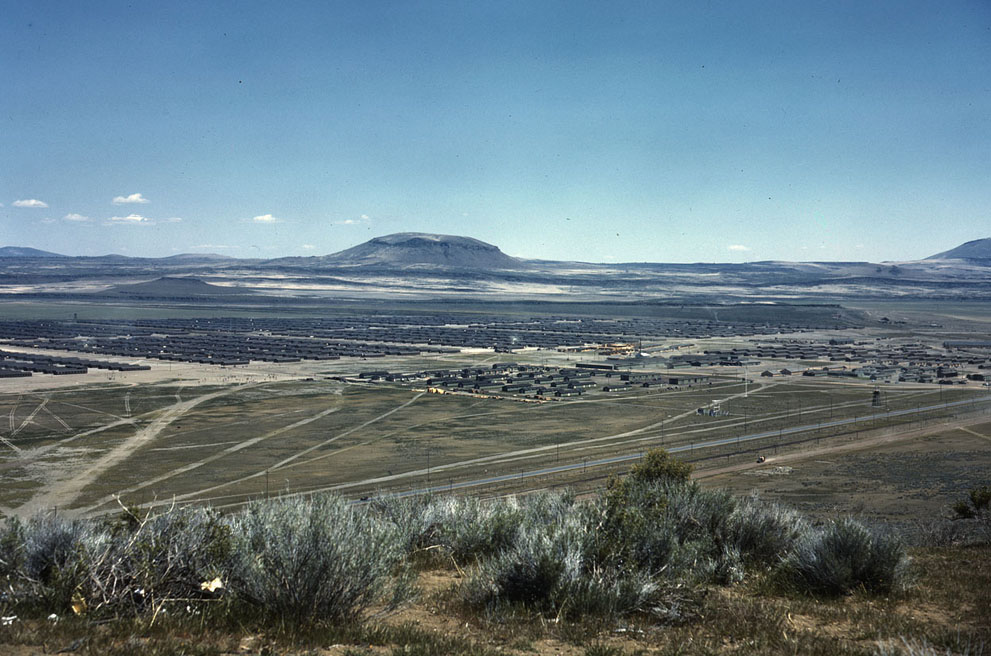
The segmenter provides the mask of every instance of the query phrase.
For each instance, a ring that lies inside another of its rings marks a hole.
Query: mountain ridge
[[[0,247],[0,257],[23,258],[55,258],[74,257],[61,254],[28,247],[10,246]]]
[[[325,255],[311,256],[289,256],[263,260],[208,253],[184,253],[160,257],[140,257],[111,254],[95,256],[61,254],[23,246],[0,246],[0,258],[56,258],[66,260],[157,261],[177,263],[194,263],[252,262],[275,266],[323,265],[379,268],[427,266],[464,269],[521,270],[547,265],[577,265],[607,268],[630,267],[658,267],[728,266],[732,267],[796,265],[833,267],[845,265],[872,265],[889,267],[902,263],[927,263],[940,260],[966,260],[978,265],[991,264],[991,238],[971,240],[951,249],[917,260],[876,263],[860,261],[813,261],[761,260],[739,263],[717,262],[695,262],[673,263],[651,261],[605,262],[562,261],[520,258],[507,255],[498,246],[470,237],[430,233],[402,232],[380,236],[346,249]]]
[[[966,242],[952,249],[924,258],[928,260],[962,259],[965,260],[991,260],[991,238],[983,238]]]
[[[154,280],[131,284],[116,285],[99,293],[102,294],[139,297],[159,297],[164,298],[218,296],[224,296],[255,293],[254,291],[208,283],[197,278],[180,276],[164,276]]]
[[[430,233],[404,232],[380,236],[350,248],[327,255],[308,258],[277,258],[268,262],[275,265],[293,262],[301,262],[349,266],[398,266],[402,267],[421,266],[492,270],[528,268],[527,261],[507,255],[496,246],[471,237]]]

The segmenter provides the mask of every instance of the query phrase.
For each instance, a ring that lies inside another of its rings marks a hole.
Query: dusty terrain
[[[709,485],[726,488],[740,494],[754,491],[817,517],[852,515],[870,520],[906,526],[933,518],[952,516],[951,504],[965,497],[969,490],[987,483],[991,465],[991,420],[976,417],[965,421],[949,421],[945,424],[867,440],[858,443],[816,447],[780,455],[768,455],[764,463],[749,462],[725,468],[699,471],[699,478]]]

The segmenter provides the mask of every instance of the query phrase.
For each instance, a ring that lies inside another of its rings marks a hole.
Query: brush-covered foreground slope
[[[558,656],[677,654],[689,656],[790,654],[857,656],[980,654],[991,641],[991,562],[985,517],[972,517],[966,530],[941,519],[926,534],[944,546],[907,549],[897,535],[847,518],[819,525],[784,507],[753,496],[738,498],[687,481],[691,467],[652,452],[631,473],[594,499],[553,493],[483,500],[468,497],[378,498],[359,508],[338,497],[316,496],[259,500],[240,514],[177,505],[158,515],[132,507],[99,521],[70,521],[54,513],[0,523],[0,617],[0,654],[74,653],[83,655],[190,654],[304,654],[324,656],[399,654],[493,656],[500,654]]]

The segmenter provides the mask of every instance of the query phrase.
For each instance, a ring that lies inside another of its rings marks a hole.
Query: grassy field
[[[873,442],[868,445],[823,443],[818,447],[770,458],[763,464],[749,463],[747,467],[703,476],[704,484],[726,488],[737,493],[755,491],[814,516],[825,518],[851,514],[871,521],[895,523],[908,529],[921,522],[951,515],[949,508],[970,490],[984,483],[991,468],[991,421],[964,426],[932,429],[904,435],[890,441]]]
[[[873,386],[794,377],[759,380],[747,385],[731,380],[685,389],[642,388],[618,397],[596,392],[579,398],[535,404],[506,399],[483,399],[465,395],[434,395],[406,386],[387,384],[347,384],[323,379],[192,386],[174,383],[133,386],[106,384],[85,388],[0,396],[0,422],[6,418],[8,447],[0,457],[5,484],[0,494],[0,508],[21,514],[52,506],[89,513],[113,511],[117,495],[132,504],[200,502],[226,506],[269,494],[335,489],[354,496],[464,483],[519,472],[528,486],[543,485],[530,474],[555,466],[593,463],[617,455],[635,455],[653,446],[689,449],[689,459],[781,448],[799,440],[857,439],[871,429],[906,428],[956,412],[939,408],[898,418],[879,418],[885,411],[912,410],[969,398],[984,399],[980,389],[957,386],[944,390],[914,386],[883,386],[880,407],[871,406]],[[719,407],[718,416],[699,416],[697,408]],[[764,433],[762,440],[735,444],[733,440]],[[696,450],[695,446],[721,440],[727,444]],[[854,418],[860,421],[837,426],[828,423]]]

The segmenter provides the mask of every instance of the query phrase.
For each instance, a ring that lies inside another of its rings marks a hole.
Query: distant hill
[[[152,281],[141,283],[114,286],[102,293],[114,295],[150,298],[182,298],[229,295],[241,295],[254,293],[246,289],[214,285],[195,278],[185,277],[163,277]]]
[[[216,261],[231,260],[236,258],[225,255],[213,253],[183,253],[161,258],[162,259],[172,261]]]
[[[930,256],[926,260],[947,259],[966,259],[991,260],[991,238],[985,238],[969,241],[957,247],[947,251]]]
[[[296,263],[305,263],[355,266],[404,267],[423,265],[479,270],[517,269],[526,268],[526,261],[506,255],[496,246],[468,237],[422,233],[396,233],[373,239],[357,246],[327,256],[311,258],[284,258],[272,262],[279,263],[291,260]]]
[[[48,258],[59,258],[68,257],[63,255],[27,247],[5,246],[7,247],[0,247],[0,257]]]

